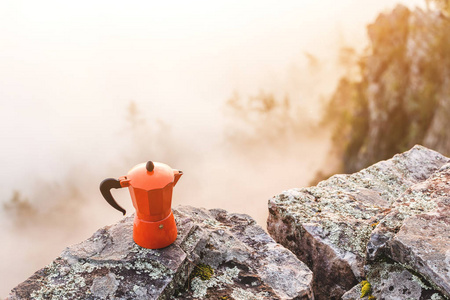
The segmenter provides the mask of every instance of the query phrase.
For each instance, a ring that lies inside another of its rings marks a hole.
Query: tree
[[[441,10],[446,16],[450,16],[450,0],[426,0],[427,4],[427,6],[430,6],[431,3],[435,5],[437,9]]]

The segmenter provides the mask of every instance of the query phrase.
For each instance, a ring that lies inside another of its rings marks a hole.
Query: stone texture
[[[367,275],[367,281],[371,283],[372,289],[371,295],[375,296],[378,299],[400,300],[407,299],[415,300],[424,299],[440,299],[445,300],[442,296],[425,281],[415,275],[398,263],[382,262],[370,267],[370,270]],[[361,284],[358,284],[343,295],[341,300],[347,300],[368,299],[368,296],[361,298]]]
[[[394,250],[400,248],[400,241],[407,241],[408,231],[394,239],[394,235],[387,231],[379,232],[378,227],[382,227],[387,216],[397,215],[395,207],[403,204],[400,209],[404,218],[416,216],[418,212],[423,212],[427,209],[443,209],[445,194],[438,204],[431,204],[423,197],[407,200],[409,193],[428,182],[437,189],[436,195],[447,192],[443,186],[447,179],[443,178],[438,185],[434,177],[442,178],[439,169],[450,160],[436,152],[420,146],[415,146],[411,150],[396,156],[389,160],[380,162],[357,173],[349,175],[336,175],[314,187],[288,190],[269,200],[268,230],[272,237],[293,252],[310,267],[314,274],[313,288],[316,299],[337,299],[354,286],[365,276],[366,253],[381,253],[388,248]],[[439,249],[431,246],[425,249],[438,259],[442,259],[444,263],[439,263],[435,260],[431,263],[435,269],[445,270],[445,251],[448,247],[444,242]],[[448,222],[441,217],[437,217],[444,225],[439,225],[435,238],[444,240]],[[398,255],[390,255],[400,262],[414,261],[416,256],[401,259]],[[402,226],[404,222],[403,218],[394,227]],[[433,279],[428,275],[428,280],[439,282],[438,277]],[[369,241],[376,241],[377,246],[371,245]],[[443,293],[446,288],[441,284]],[[404,213],[408,207],[409,214]],[[413,263],[409,263],[414,270]],[[409,242],[408,247],[413,245]]]
[[[386,222],[382,222],[383,226],[378,230],[377,234],[388,232],[389,239],[386,243],[384,254],[405,265],[424,276],[435,287],[448,297],[450,297],[450,164],[446,164],[437,172],[423,183],[415,185],[396,201],[394,210],[386,217]]]
[[[386,242],[393,238],[395,234],[401,230],[397,238],[405,235],[404,231],[410,231],[408,224],[412,225],[419,223],[426,225],[427,221],[420,221],[425,217],[431,222],[435,215],[439,220],[440,224],[444,225],[449,222],[446,218],[449,212],[448,207],[449,184],[448,180],[450,165],[446,163],[442,168],[435,173],[428,179],[422,182],[413,185],[400,196],[394,202],[390,211],[376,227],[372,233],[367,248],[367,256],[370,260],[374,260],[381,255],[386,255]],[[427,226],[420,229],[423,232],[416,232],[406,233],[406,235],[412,235],[412,240],[417,236],[426,236],[423,234],[430,234],[430,238],[437,235],[434,233],[425,231],[443,230],[447,229],[440,226],[431,227]],[[444,240],[448,238],[444,231],[436,236],[441,236]],[[412,230],[418,230],[417,226]]]
[[[253,219],[245,215],[236,214],[230,215],[224,210],[209,210],[209,215],[202,215],[207,212],[196,210],[196,215],[189,213],[190,217],[197,223],[203,224],[205,230],[209,231],[204,247],[197,252],[201,263],[211,266],[217,274],[208,281],[202,281],[197,278],[191,288],[186,290],[178,296],[178,299],[190,299],[199,297],[205,299],[212,299],[226,296],[234,299],[313,299],[311,285],[312,273],[305,264],[301,263],[291,252],[275,242]]]
[[[178,207],[174,212],[179,232],[176,242],[168,247],[158,250],[145,249],[138,246],[132,241],[132,225],[133,217],[128,217],[113,225],[100,229],[90,238],[81,243],[68,248],[48,266],[38,271],[27,280],[12,290],[8,299],[184,299],[204,299],[224,297],[224,299],[313,299],[311,284],[312,272],[288,250],[275,243],[271,237],[247,215],[230,214],[223,210],[208,210],[189,207]],[[190,277],[192,270],[200,263],[210,265],[214,270],[214,274],[208,281]]]

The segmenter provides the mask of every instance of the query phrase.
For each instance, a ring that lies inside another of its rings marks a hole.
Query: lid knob
[[[146,165],[146,168],[148,172],[152,172],[154,169],[154,163],[152,161],[148,161]]]

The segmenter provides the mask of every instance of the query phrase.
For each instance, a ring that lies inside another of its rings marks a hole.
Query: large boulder
[[[12,290],[8,299],[186,299],[313,299],[311,284],[312,272],[289,251],[277,243],[249,216],[240,214],[230,214],[223,210],[209,210],[190,207],[178,207],[174,212],[179,232],[176,242],[168,247],[158,250],[152,250],[139,247],[132,240],[133,217],[128,217],[113,225],[100,229],[90,238],[65,250],[58,258]]]
[[[450,298],[450,164],[445,164],[427,180],[412,186],[396,200],[391,210],[372,233],[367,248],[367,257],[370,263],[387,257],[418,273],[446,296]]]
[[[404,265],[424,278],[427,284],[444,295],[448,295],[450,290],[448,286],[449,278],[446,270],[450,270],[449,224],[448,213],[448,189],[450,182],[447,178],[449,158],[421,146],[415,146],[411,150],[375,164],[359,172],[349,175],[336,175],[314,187],[288,190],[269,200],[268,230],[274,239],[295,253],[314,272],[313,288],[316,299],[338,299],[370,273],[372,265],[376,266],[379,261],[391,260]]]

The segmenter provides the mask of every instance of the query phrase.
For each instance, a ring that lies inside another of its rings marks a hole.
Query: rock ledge
[[[278,244],[259,226],[249,216],[240,214],[230,214],[223,210],[208,210],[189,207],[178,207],[174,212],[179,232],[176,242],[168,247],[158,250],[145,249],[138,246],[132,240],[133,217],[128,217],[113,225],[100,229],[89,239],[66,249],[58,258],[12,290],[8,299],[190,299],[268,299],[313,299],[311,284],[313,273],[288,250]],[[198,277],[190,278],[191,271],[199,264],[208,265],[215,271],[208,281]]]
[[[373,295],[380,299],[426,299],[433,294],[435,300],[450,296],[450,159],[436,152],[421,146],[415,146],[411,150],[375,164],[359,172],[349,175],[336,175],[312,187],[285,191],[269,200],[268,231],[277,241],[295,253],[314,272],[313,289],[316,299],[338,299],[362,280],[367,279],[372,285]],[[398,288],[403,294],[400,298]]]

